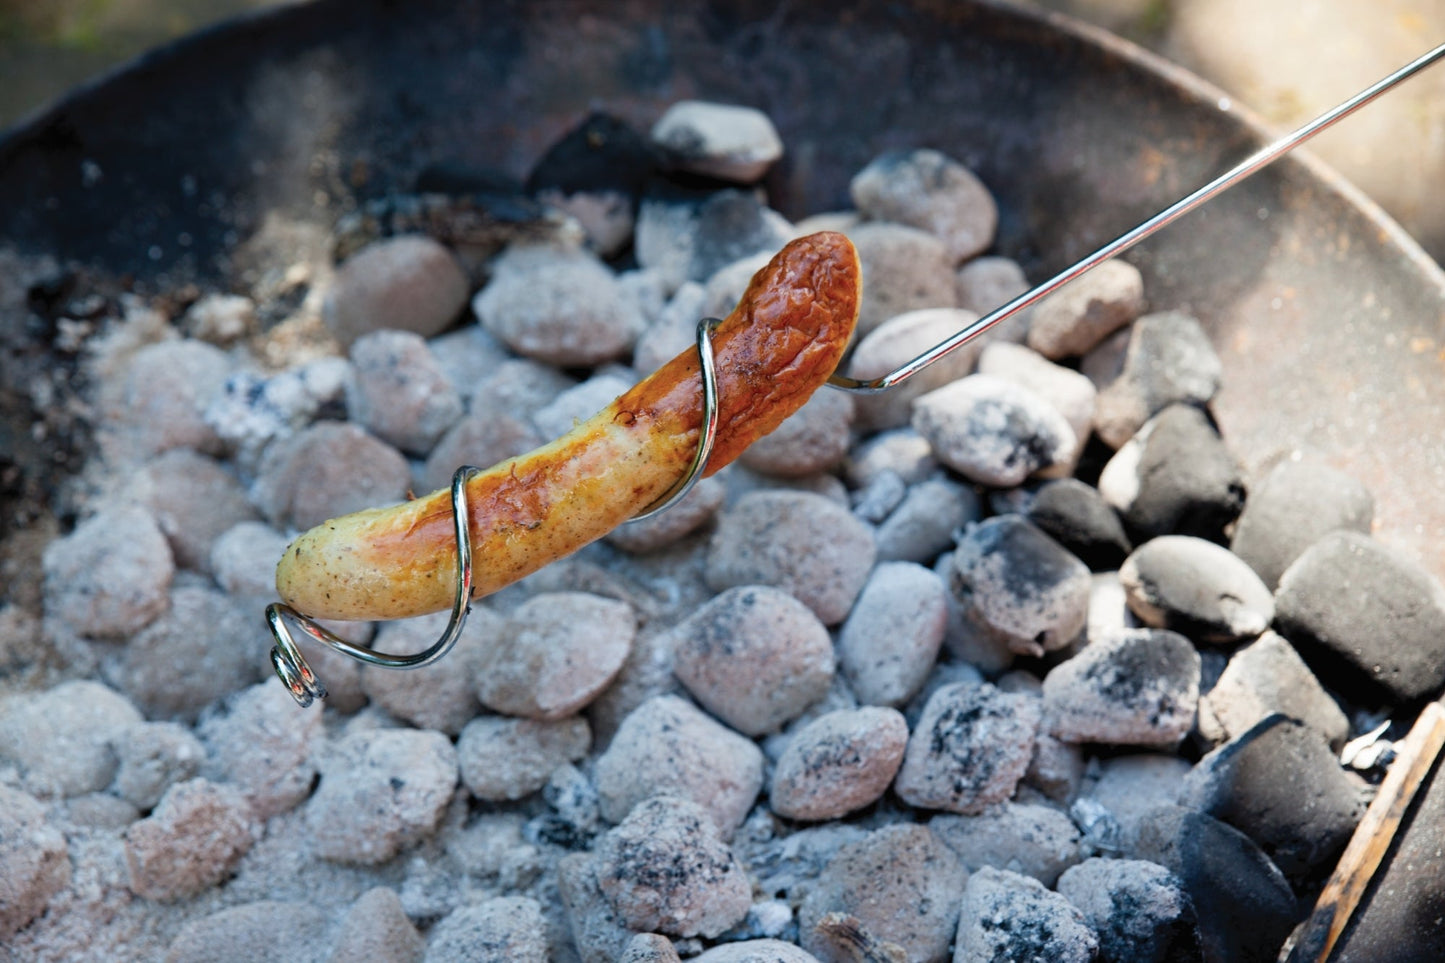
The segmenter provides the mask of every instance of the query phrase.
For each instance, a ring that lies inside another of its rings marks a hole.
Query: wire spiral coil
[[[302,709],[327,696],[326,687],[311,669],[293,634],[293,627],[313,641],[363,663],[394,669],[415,669],[435,663],[448,653],[460,636],[469,613],[473,581],[473,547],[468,522],[467,483],[482,470],[473,466],[462,466],[454,473],[450,490],[457,554],[454,600],[449,621],[439,638],[424,651],[411,655],[390,654],[347,641],[290,605],[279,602],[268,605],[264,613],[275,643],[269,655],[276,673]],[[700,438],[688,469],[675,485],[630,521],[640,521],[662,513],[685,497],[702,477],[716,441],[719,404],[715,361],[710,334],[721,321],[716,318],[702,318],[697,327],[696,340],[703,391]]]

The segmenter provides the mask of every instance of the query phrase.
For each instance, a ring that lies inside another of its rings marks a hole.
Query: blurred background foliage
[[[295,0],[0,0],[0,127],[8,126],[71,88],[159,44],[230,16]]]

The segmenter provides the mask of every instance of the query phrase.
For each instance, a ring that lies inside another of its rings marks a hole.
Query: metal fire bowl
[[[592,108],[608,109],[645,129],[673,100],[701,98],[755,105],[773,117],[789,152],[768,183],[775,203],[790,216],[848,206],[848,178],[881,150],[929,145],[964,161],[993,190],[1002,211],[997,248],[1041,279],[1202,183],[1266,139],[1260,124],[1213,87],[1113,36],[1060,18],[989,2],[845,0],[777,4],[760,0],[322,0],[233,22],[156,52],[22,124],[0,141],[0,242],[89,264],[152,289],[187,280],[226,282],[230,251],[273,213],[329,226],[346,203],[409,186],[419,168],[438,161],[459,161],[523,174],[547,146]],[[1298,450],[1360,477],[1378,497],[1378,536],[1445,576],[1445,274],[1377,207],[1316,161],[1297,155],[1237,187],[1127,256],[1142,269],[1152,306],[1190,310],[1205,323],[1225,363],[1226,381],[1214,407],[1223,431],[1252,474]]]

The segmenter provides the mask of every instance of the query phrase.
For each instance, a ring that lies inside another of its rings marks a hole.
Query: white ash
[[[687,343],[695,343],[696,317],[725,317],[740,300],[754,275],[767,265],[776,251],[768,249],[747,256],[721,267],[706,279],[700,310],[696,313],[687,332],[695,335]],[[679,351],[686,347],[686,343],[677,346]]]
[[[255,619],[227,594],[203,585],[183,585],[172,589],[168,611],[135,635],[118,658],[114,676],[119,686],[149,718],[194,722],[201,710],[216,700],[258,680],[261,667],[254,651],[257,629]]]
[[[103,383],[98,405],[104,445],[124,460],[137,461],[172,448],[186,447],[207,453],[218,453],[222,441],[205,417],[205,411],[230,373],[231,363],[225,351],[196,340],[171,340],[143,347],[135,353],[116,380]]]
[[[537,594],[512,613],[497,629],[479,656],[475,671],[478,694],[483,704],[495,711],[542,720],[557,719],[574,714],[593,700],[620,670],[630,650],[636,633],[636,612],[626,603],[582,592],[550,593]]]
[[[740,183],[750,183],[758,180],[783,153],[783,144],[769,117],[757,109],[702,101],[681,101],[670,106],[652,128],[651,137],[672,164],[683,170]]]
[[[875,533],[879,561],[909,561],[926,564],[954,545],[960,533],[981,517],[980,501],[973,489],[941,473],[912,486],[894,511],[879,523]]]
[[[190,306],[179,322],[181,328],[190,337],[222,347],[228,346],[253,332],[257,324],[255,305],[251,298],[240,295],[213,293],[204,296]]]
[[[378,437],[407,453],[422,454],[430,450],[443,433],[463,414],[462,396],[447,377],[438,358],[417,333],[385,329],[360,337],[349,347],[353,369],[345,391],[349,417]]]
[[[1087,567],[1040,530],[1016,514],[1003,514],[967,528],[954,554],[948,582],[969,627],[1021,654],[1038,655],[1064,648],[1078,636],[1086,623],[1091,581]]]
[[[655,325],[662,317],[669,300],[665,280],[660,273],[643,268],[620,271],[617,278],[624,296],[633,302],[645,329]],[[644,373],[650,372],[653,368],[647,368]]]
[[[352,365],[346,358],[324,357],[268,377],[245,369],[231,374],[205,408],[204,417],[244,473],[253,474],[258,468],[262,452],[274,440],[289,437],[324,413],[344,413],[346,383],[351,377]]]
[[[938,470],[938,463],[927,440],[910,426],[881,432],[864,439],[854,446],[845,465],[845,477],[854,488],[865,488],[881,472],[894,472],[906,483],[912,485],[930,478]]]
[[[962,164],[936,150],[920,149],[902,153],[886,154],[875,159],[852,179],[849,192],[859,212],[878,221],[893,221],[921,228],[940,238],[955,265],[981,253],[991,245],[999,217],[995,201],[983,183]]]
[[[533,414],[532,422],[540,438],[549,439],[559,437],[601,409],[632,386],[632,381],[617,374],[604,370],[585,381],[562,391]]]
[[[854,397],[839,391],[819,390],[797,411],[782,422],[773,432],[754,443],[738,458],[741,464],[755,471],[770,475],[788,478],[809,476],[835,468],[847,455],[855,413]]]
[[[909,960],[943,960],[959,917],[960,896],[969,873],[958,858],[927,826],[898,823],[877,829],[861,840],[843,846],[829,862],[800,906],[798,921],[801,947],[823,958],[833,958],[836,951],[827,931],[819,932],[818,923],[829,913],[844,913],[856,917],[860,929],[876,940],[900,946]]]
[[[254,815],[239,791],[198,778],[173,785],[164,795],[151,816],[130,826],[126,832],[126,856],[130,869],[132,890],[143,898],[165,901],[194,895],[223,880],[253,843]]]
[[[996,674],[1006,671],[1018,657],[1006,636],[990,631],[978,622],[975,616],[955,591],[950,590],[946,597],[947,619],[945,627],[944,648],[954,661],[940,665],[962,666],[973,671],[975,675],[984,672]],[[946,580],[953,578],[954,562],[953,553],[944,553],[934,565],[934,571]]]
[[[1191,769],[1190,763],[1180,757],[1156,753],[1142,753],[1120,756],[1103,762],[1096,777],[1087,780],[1080,796],[1098,804],[1117,822],[1124,851],[1130,852],[1151,811],[1166,805],[1173,805],[1178,799],[1184,777]]]
[[[141,817],[141,811],[125,800],[105,792],[98,792],[68,799],[56,807],[55,814],[57,820],[65,820],[78,833],[106,834],[122,831]]]
[[[986,867],[971,875],[964,892],[953,959],[954,963],[980,963],[1000,959],[1045,959],[1062,963],[1087,963],[1095,958],[1099,943],[1097,936],[1080,911],[1064,897],[1049,890],[1035,879],[1010,871]]]
[[[904,704],[917,693],[935,662],[944,637],[947,616],[946,589],[943,579],[919,564],[908,562],[883,562],[875,568],[838,635],[837,649],[840,668],[862,704],[897,707]]]
[[[603,836],[594,851],[598,885],[624,925],[636,931],[653,931],[681,937],[697,936],[716,937],[742,920],[751,905],[751,889],[743,868],[722,838],[708,813],[691,800],[665,794],[642,802],[617,826]]]
[[[252,488],[252,499],[273,524],[305,529],[340,515],[402,500],[411,483],[411,471],[402,453],[353,423],[319,422],[267,448]]]
[[[419,728],[437,730],[454,737],[482,710],[475,678],[484,652],[501,627],[501,620],[485,607],[474,606],[463,629],[446,661],[403,672],[368,665],[360,666],[360,687],[368,700],[399,719]],[[371,641],[377,650],[396,655],[414,655],[431,647],[446,627],[451,613],[443,612],[403,621],[382,623]]]
[[[565,764],[582,759],[590,748],[591,736],[586,720],[576,716],[553,720],[518,719],[499,716],[484,716],[473,720],[462,730],[456,745],[462,781],[473,795],[482,800],[514,800],[526,797],[543,788],[554,771]]]
[[[645,325],[634,303],[624,295],[613,274],[594,256],[585,251],[540,245],[512,249],[493,265],[493,275],[487,286],[473,299],[473,308],[484,327],[518,353],[544,362],[561,365],[588,365],[614,360],[626,354]]]
[[[478,386],[499,366],[512,358],[511,352],[502,342],[479,325],[469,324],[427,339],[426,343],[451,387],[464,399],[469,399]]]
[[[419,933],[406,915],[394,890],[384,886],[378,886],[365,892],[341,921],[340,934],[329,958],[335,962],[364,959],[383,963],[413,963],[424,953],[425,945]]]
[[[776,253],[794,233],[785,218],[762,203],[754,192],[732,189],[713,192],[679,188],[662,189],[643,198],[640,206],[634,241],[634,253],[641,267],[659,272],[667,291],[674,291],[687,280],[705,282],[723,267],[760,252]]]
[[[1085,354],[1114,332],[1135,320],[1144,308],[1143,278],[1138,269],[1118,259],[1107,262],[1071,282],[1034,306],[1027,343],[1030,348],[1053,360]]]
[[[1035,696],[1007,694],[988,684],[953,683],[940,688],[930,696],[914,728],[893,788],[900,798],[916,808],[973,814],[1011,797],[1027,769],[1042,715],[1039,699]]]
[[[312,755],[322,736],[322,715],[317,705],[287,717],[289,692],[266,681],[239,691],[201,718],[196,730],[206,746],[204,774],[218,782],[228,782],[240,790],[257,817],[263,820],[291,809],[303,802],[310,794],[316,770]]]
[[[208,758],[206,749],[188,727],[174,722],[140,722],[130,724],[119,731],[111,742],[118,760],[118,766],[112,788],[116,794],[140,810],[152,810],[170,786],[197,775]],[[287,768],[276,775],[290,779],[291,771]]]
[[[365,335],[385,329],[408,330],[425,337],[440,333],[458,316],[467,301],[468,280],[453,252],[429,237],[410,235],[380,240],[368,245],[341,265],[326,296],[322,313],[329,331],[346,347]]]
[[[1100,959],[1106,961],[1153,963],[1171,958],[1171,952],[1183,951],[1189,942],[1188,930],[1194,911],[1179,879],[1159,864],[1140,860],[1111,860],[1092,858],[1065,872],[1059,881],[1058,891],[1078,908],[1099,938]]]
[[[836,819],[876,802],[888,788],[902,762],[908,731],[902,714],[893,709],[866,705],[857,709],[828,712],[794,733],[774,770],[769,794],[771,807],[776,814],[803,822]]]
[[[53,895],[70,884],[71,870],[66,841],[59,828],[49,823],[42,805],[33,797],[17,789],[0,784],[0,895],[0,940],[6,940],[44,912]]]
[[[1025,293],[1031,287],[1021,266],[1010,258],[995,256],[980,256],[965,263],[956,272],[955,281],[958,306],[973,312],[981,317],[1001,307],[1016,297]],[[1010,342],[1022,342],[1026,337],[1033,309],[1028,307],[990,329],[990,338]]]
[[[1091,381],[1077,372],[1052,362],[1026,347],[1006,342],[999,342],[985,346],[978,357],[978,373],[1001,377],[1030,390],[1050,403],[1068,422],[1075,435],[1075,443],[1071,452],[1057,464],[1046,468],[1040,474],[1044,477],[1066,477],[1072,474],[1088,440],[1095,414],[1096,391]]]
[[[557,865],[558,893],[567,914],[568,929],[575,952],[584,963],[614,963],[635,937],[634,932],[624,925],[618,912],[602,892],[599,884],[597,862],[591,853],[572,853],[562,858]]]
[[[119,762],[113,745],[129,727],[141,722],[141,714],[128,698],[95,681],[79,680],[66,682],[50,690],[34,694],[16,693],[0,699],[0,761],[16,768],[19,784],[35,795],[46,797],[70,797],[107,788],[116,774]]]
[[[169,605],[168,591],[174,572],[174,557],[166,538],[152,514],[140,506],[126,505],[103,509],[79,525],[71,533],[48,544],[43,555],[47,610],[79,634],[101,638],[122,638],[153,622]]]
[[[546,963],[548,956],[540,904],[530,897],[498,897],[476,904],[458,908],[436,923],[429,935],[424,961],[440,962],[463,959],[479,963]]]
[[[743,586],[724,591],[673,631],[673,670],[686,689],[706,709],[741,733],[753,737],[776,730],[823,697],[835,673],[835,653],[827,629],[811,611],[786,592],[764,586]]]
[[[639,337],[635,347],[633,362],[634,368],[641,373],[651,372],[696,343],[696,333],[699,320],[707,316],[706,307],[708,300],[707,291],[699,281],[686,281],[676,289],[662,307],[658,316]]]
[[[584,236],[588,246],[600,256],[610,259],[622,252],[631,240],[636,225],[631,196],[612,190],[583,191],[567,194],[556,188],[549,187],[537,190],[537,200],[548,207],[556,210],[575,223]]]
[[[528,823],[525,828],[529,836],[559,842],[562,846],[593,838],[604,828],[601,813],[600,795],[590,777],[568,761],[553,766],[541,791],[550,811]],[[588,746],[583,744],[577,758],[586,754]]]
[[[463,465],[482,467],[498,463],[531,450],[543,443],[543,436],[530,421],[521,420],[511,415],[483,409],[475,409],[455,422],[432,449],[420,470],[415,475],[419,490],[428,492],[449,488],[456,470]]]
[[[887,518],[901,503],[908,493],[908,486],[898,474],[890,470],[884,470],[876,475],[866,487],[850,493],[850,501],[854,514],[866,522],[875,525]]]
[[[609,743],[623,721],[633,710],[653,696],[680,692],[680,684],[672,672],[673,657],[670,633],[650,625],[640,630],[632,649],[610,686],[588,705],[586,713],[591,723],[599,751]]]
[[[1036,738],[1034,753],[1024,778],[1024,784],[1036,790],[1049,800],[1067,806],[1075,799],[1085,775],[1087,763],[1082,747],[1058,739],[1046,731],[1040,731]]]
[[[779,492],[802,493],[815,495],[846,509],[851,509],[852,503],[846,484],[833,474],[824,472],[793,478],[787,478],[763,474],[738,463],[733,463],[721,474],[727,486],[728,504],[735,505],[746,495],[756,492]]]
[[[232,526],[260,518],[237,475],[212,458],[188,449],[172,449],[151,460],[132,480],[134,487],[125,497],[149,508],[171,547],[173,559],[178,567],[203,572],[209,572],[211,551],[216,540]]]
[[[1085,632],[1085,639],[1098,638],[1122,629],[1139,627],[1140,623],[1128,606],[1127,594],[1117,572],[1103,572],[1092,574]]]
[[[819,963],[818,958],[792,943],[769,938],[717,945],[692,959],[697,963]]]
[[[1068,815],[1050,806],[1038,804],[1005,802],[977,814],[969,816],[949,814],[934,816],[928,823],[929,828],[960,857],[971,873],[988,866],[1027,875],[1052,888],[1062,872],[1082,860],[1080,832]]]
[[[909,311],[928,308],[952,308],[957,305],[949,253],[941,241],[927,232],[900,224],[884,222],[864,223],[848,233],[857,250],[862,270],[863,289],[855,338],[862,338],[891,318]]]
[[[864,217],[855,210],[839,210],[812,214],[794,223],[795,236],[800,237],[819,232],[828,231],[848,234],[863,223]]]
[[[305,816],[315,853],[322,858],[345,863],[374,864],[385,862],[405,848],[432,834],[455,790],[458,778],[457,753],[451,742],[439,732],[399,729],[352,733],[330,746],[319,762],[320,783],[306,805]]]
[[[639,802],[668,791],[685,796],[704,806],[725,837],[730,837],[746,816],[763,784],[763,754],[753,742],[712,719],[691,704],[676,696],[662,695],[646,700],[625,718],[606,751],[596,761],[596,778],[604,817],[614,823],[620,822]]]
[[[323,934],[328,915],[319,907],[303,902],[272,900],[259,900],[223,909],[193,920],[181,929],[167,950],[166,959],[175,963],[206,963],[215,959],[218,946],[236,958],[256,960],[279,959],[275,948],[284,947],[289,958],[300,960],[320,960],[325,950]]]
[[[1043,682],[1043,702],[1046,728],[1053,735],[1067,742],[1171,747],[1177,745],[1193,726],[1199,697],[1200,661],[1198,653],[1185,637],[1167,630],[1131,629],[1093,639],[1079,654],[1055,667]]]
[[[865,582],[874,560],[876,550],[871,529],[848,511],[824,497],[801,492],[763,491],[744,496],[722,515],[707,557],[707,583],[716,591],[747,584],[774,585],[790,593],[814,611],[826,626],[843,621]]]
[[[629,553],[646,554],[669,546],[710,522],[726,502],[726,486],[719,478],[704,478],[680,501],[661,514],[649,518],[632,520],[610,533],[606,538],[609,543]]]
[[[576,384],[576,380],[564,372],[550,365],[524,358],[513,357],[499,364],[476,386],[468,402],[470,411],[474,413],[488,412],[494,415],[505,415],[530,424],[533,415],[561,393]]]
[[[622,531],[476,606],[458,650],[429,670],[391,673],[302,642],[331,698],[303,715],[270,675],[261,608],[274,598],[274,564],[297,527],[448,485],[458,464],[489,465],[542,444],[678,353],[693,351],[697,318],[727,313],[754,273],[796,231],[839,228],[857,240],[867,288],[853,372],[883,373],[1027,288],[1019,264],[993,255],[958,264],[959,207],[914,176],[933,163],[945,196],[967,180],[921,150],[905,162],[874,165],[866,208],[785,223],[761,189],[647,188],[634,234],[612,211],[606,247],[633,242],[640,267],[620,270],[575,246],[513,246],[480,292],[444,244],[412,236],[358,251],[329,286],[334,333],[357,363],[307,344],[293,362],[247,341],[250,313],[275,318],[280,272],[229,300],[206,295],[178,326],[128,296],[126,330],[93,362],[107,471],[130,464],[129,484],[108,483],[45,557],[44,615],[0,608],[5,670],[49,688],[0,694],[0,793],[26,847],[0,845],[0,930],[26,959],[113,955],[200,961],[219,944],[247,958],[411,960],[456,957],[577,960],[817,961],[856,951],[962,960],[993,945],[960,919],[968,867],[977,868],[969,904],[1056,928],[1050,959],[1088,944],[1067,902],[999,869],[1069,886],[1106,959],[1145,955],[1204,924],[1172,913],[1165,870],[1114,858],[1059,871],[1087,855],[1138,856],[1150,809],[1176,802],[1188,761],[1166,751],[1186,738],[1190,753],[1241,735],[1272,711],[1287,711],[1336,744],[1349,733],[1335,699],[1281,637],[1267,634],[1229,657],[1137,623],[1118,575],[1078,540],[1027,537],[1035,477],[1070,472],[1091,429],[1123,448],[1099,482],[1142,550],[1149,535],[1229,538],[1267,585],[1331,529],[1368,529],[1369,492],[1301,455],[1254,491],[1236,529],[1244,481],[1204,410],[1216,383],[1215,359],[1195,322],[1157,314],[1105,334],[1143,309],[1137,271],[1119,263],[989,334],[982,375],[1026,391],[1033,424],[1004,425],[989,459],[911,424],[917,402],[902,392],[871,399],[824,391],[732,467],[666,514]],[[430,645],[443,618],[327,625],[351,641],[404,652]],[[703,836],[726,885],[687,874],[652,889],[626,845],[652,846],[648,867],[695,855]],[[977,384],[970,347],[910,385],[924,395]],[[743,595],[795,613],[793,629],[715,616]],[[1130,574],[1134,602],[1210,625],[1213,616],[1145,592]],[[637,935],[647,913],[673,916],[677,938]],[[1248,643],[1268,620],[1262,599],[1249,626],[1229,630]],[[706,832],[669,833],[682,809]],[[1140,899],[1115,913],[1107,893]]]
[[[743,921],[725,933],[721,938],[745,943],[761,940],[781,940],[790,937],[796,938],[796,922],[793,908],[787,901],[778,899],[767,899],[753,903]]]
[[[1032,390],[993,375],[975,374],[948,384],[918,398],[913,407],[912,426],[928,440],[939,460],[975,483],[996,487],[1016,486],[1036,473],[1065,464],[1075,455],[1077,439],[1066,418],[1051,404]]]

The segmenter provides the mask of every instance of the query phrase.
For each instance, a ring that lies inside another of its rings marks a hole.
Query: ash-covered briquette
[[[1044,959],[1066,963],[1085,963],[1094,959],[1098,948],[1098,938],[1080,910],[1062,895],[1051,891],[1037,880],[1010,870],[987,866],[973,874],[965,886],[957,939],[952,959],[957,963],[982,963],[1002,959]]]
[[[1035,879],[1049,887],[1055,886],[1061,873],[1084,858],[1081,832],[1066,812],[1048,804],[1009,801],[973,816],[946,814],[934,816],[927,824],[959,856],[971,873],[989,866],[1006,867]]]
[[[177,326],[133,299],[91,360],[100,451],[77,524],[45,553],[45,612],[0,620],[0,666],[44,643],[50,661],[26,672],[49,687],[0,695],[0,936],[20,958],[202,959],[219,944],[239,956],[292,959],[814,962],[854,952],[932,961],[1027,957],[1116,960],[1271,958],[1358,819],[1368,792],[1333,759],[1363,706],[1396,709],[1445,685],[1445,593],[1415,565],[1371,542],[1369,492],[1305,453],[1258,477],[1237,464],[1207,410],[1223,375],[1200,322],[1148,300],[1139,270],[1109,263],[892,394],[874,398],[826,392],[682,503],[476,604],[457,648],[435,667],[396,673],[307,649],[332,698],[303,713],[269,674],[261,610],[273,597],[274,562],[298,527],[445,486],[459,463],[491,464],[546,442],[692,342],[699,315],[726,314],[755,271],[797,230],[842,229],[858,245],[866,292],[851,373],[880,376],[1028,287],[1019,265],[991,251],[992,202],[961,163],[923,148],[877,159],[853,184],[858,207],[789,225],[758,188],[706,179],[762,176],[721,129],[655,145],[617,119],[594,116],[570,133],[537,169],[519,218],[468,235],[465,198],[391,198],[385,234],[337,266],[305,264],[306,292],[267,274],[247,292],[203,292]],[[429,646],[445,616],[388,624],[332,624],[348,639],[403,653]],[[739,115],[692,108],[656,136]],[[621,157],[615,177],[586,165]]]

